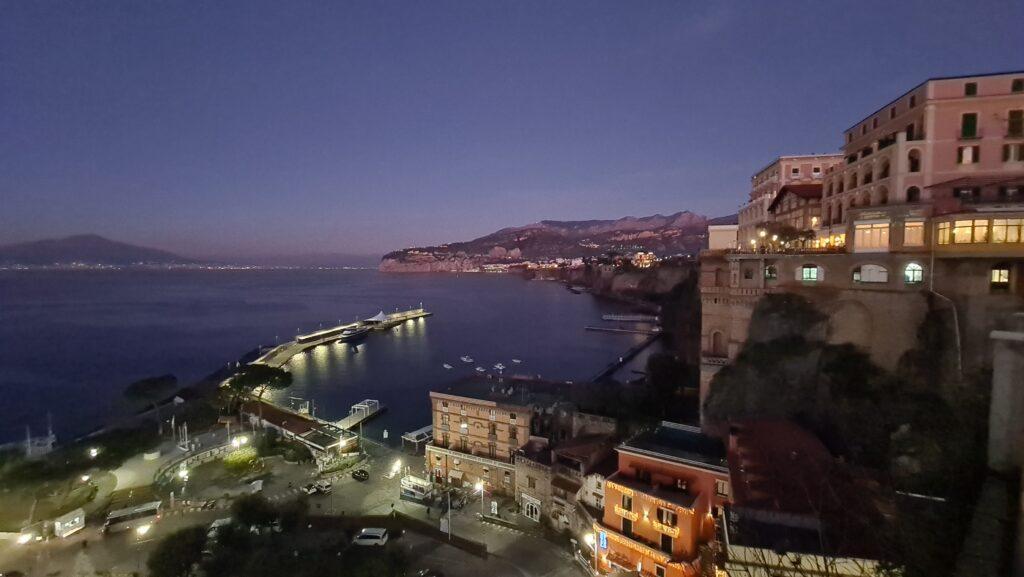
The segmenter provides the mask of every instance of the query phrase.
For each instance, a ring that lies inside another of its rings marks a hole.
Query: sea
[[[586,294],[574,294],[558,282],[529,280],[513,274],[386,274],[371,270],[235,270],[0,270],[0,443],[44,433],[50,421],[60,441],[67,441],[101,426],[129,410],[122,391],[137,379],[171,373],[185,386],[257,349],[293,339],[296,335],[394,310],[422,306],[434,315],[386,331],[372,332],[356,346],[329,343],[294,357],[285,367],[293,373],[294,385],[272,396],[275,402],[296,407],[309,401],[319,418],[341,419],[352,405],[365,399],[380,400],[388,410],[365,427],[364,434],[395,444],[402,434],[430,423],[428,391],[477,373],[478,365],[493,375],[495,363],[507,366],[504,372],[584,384],[644,337],[584,330],[587,325],[602,325],[601,314],[629,312],[627,305]],[[635,378],[645,361],[646,352],[620,370],[619,379]],[[473,357],[473,364],[460,361],[462,356]]]

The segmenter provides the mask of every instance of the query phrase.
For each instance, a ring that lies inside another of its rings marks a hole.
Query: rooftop
[[[664,421],[653,430],[646,431],[622,443],[617,449],[621,452],[627,452],[639,455],[661,458],[675,461],[679,463],[726,473],[728,468],[725,448],[720,441],[703,434],[698,427]]]
[[[822,191],[823,187],[821,183],[812,183],[810,184],[789,184],[782,187],[769,206],[767,211],[772,212],[780,203],[784,196],[789,195],[794,195],[800,198],[807,199],[820,199],[822,196]]]
[[[606,479],[606,481],[626,487],[635,491],[685,508],[692,509],[697,498],[697,495],[692,495],[684,490],[673,487],[675,486],[654,485],[640,481],[630,477],[625,476],[619,473],[616,473]]]
[[[1007,75],[1024,75],[1024,70],[1012,70],[1006,71],[964,75],[933,77],[927,79],[914,86],[898,96],[892,99],[885,104],[859,120],[844,130],[844,134],[856,128],[861,124],[882,111],[893,103],[901,99],[929,82],[935,81],[952,80]]]
[[[484,377],[468,377],[468,378],[435,388],[430,393],[439,394],[525,407],[538,405],[549,406],[569,397],[568,384],[542,381],[526,381],[505,378],[502,382]]]

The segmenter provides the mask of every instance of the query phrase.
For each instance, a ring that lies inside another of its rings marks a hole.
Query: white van
[[[387,529],[381,528],[364,528],[353,538],[353,545],[372,546],[384,546],[388,540],[388,533]]]

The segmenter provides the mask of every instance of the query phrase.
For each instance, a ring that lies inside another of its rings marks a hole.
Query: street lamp
[[[83,483],[87,483],[89,481],[90,477],[90,476],[86,474],[87,475],[82,475],[80,478]]]
[[[758,236],[762,238],[764,238],[767,234],[766,230],[764,229],[762,229],[758,231]]]
[[[481,521],[485,513],[484,512],[484,485],[482,481],[477,481],[474,486],[474,489],[480,493],[481,513]]]
[[[99,453],[99,449],[95,447],[92,447],[88,449],[88,454],[91,459],[93,459],[97,457]]]

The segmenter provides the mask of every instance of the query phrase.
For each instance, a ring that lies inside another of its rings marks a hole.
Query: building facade
[[[602,518],[594,523],[596,569],[602,573],[625,571],[661,577],[699,575],[707,547],[715,539],[714,503],[727,501],[729,492],[729,475],[721,445],[700,433],[698,429],[669,423],[663,423],[655,429],[641,434],[617,447],[618,469],[604,482],[604,509]]]
[[[791,184],[820,184],[825,174],[833,167],[844,161],[841,154],[822,154],[820,155],[792,155],[779,157],[757,172],[751,179],[751,189],[748,202],[740,209],[738,217],[738,244],[743,248],[759,240],[758,229],[770,220],[769,207],[781,188]]]
[[[443,392],[430,392],[434,441],[425,448],[426,467],[435,482],[461,486],[472,486],[479,482],[483,483],[487,491],[510,495],[514,494],[515,480],[514,454],[529,441],[533,411],[531,405],[515,402],[513,398],[487,398],[483,395],[460,394]]]

